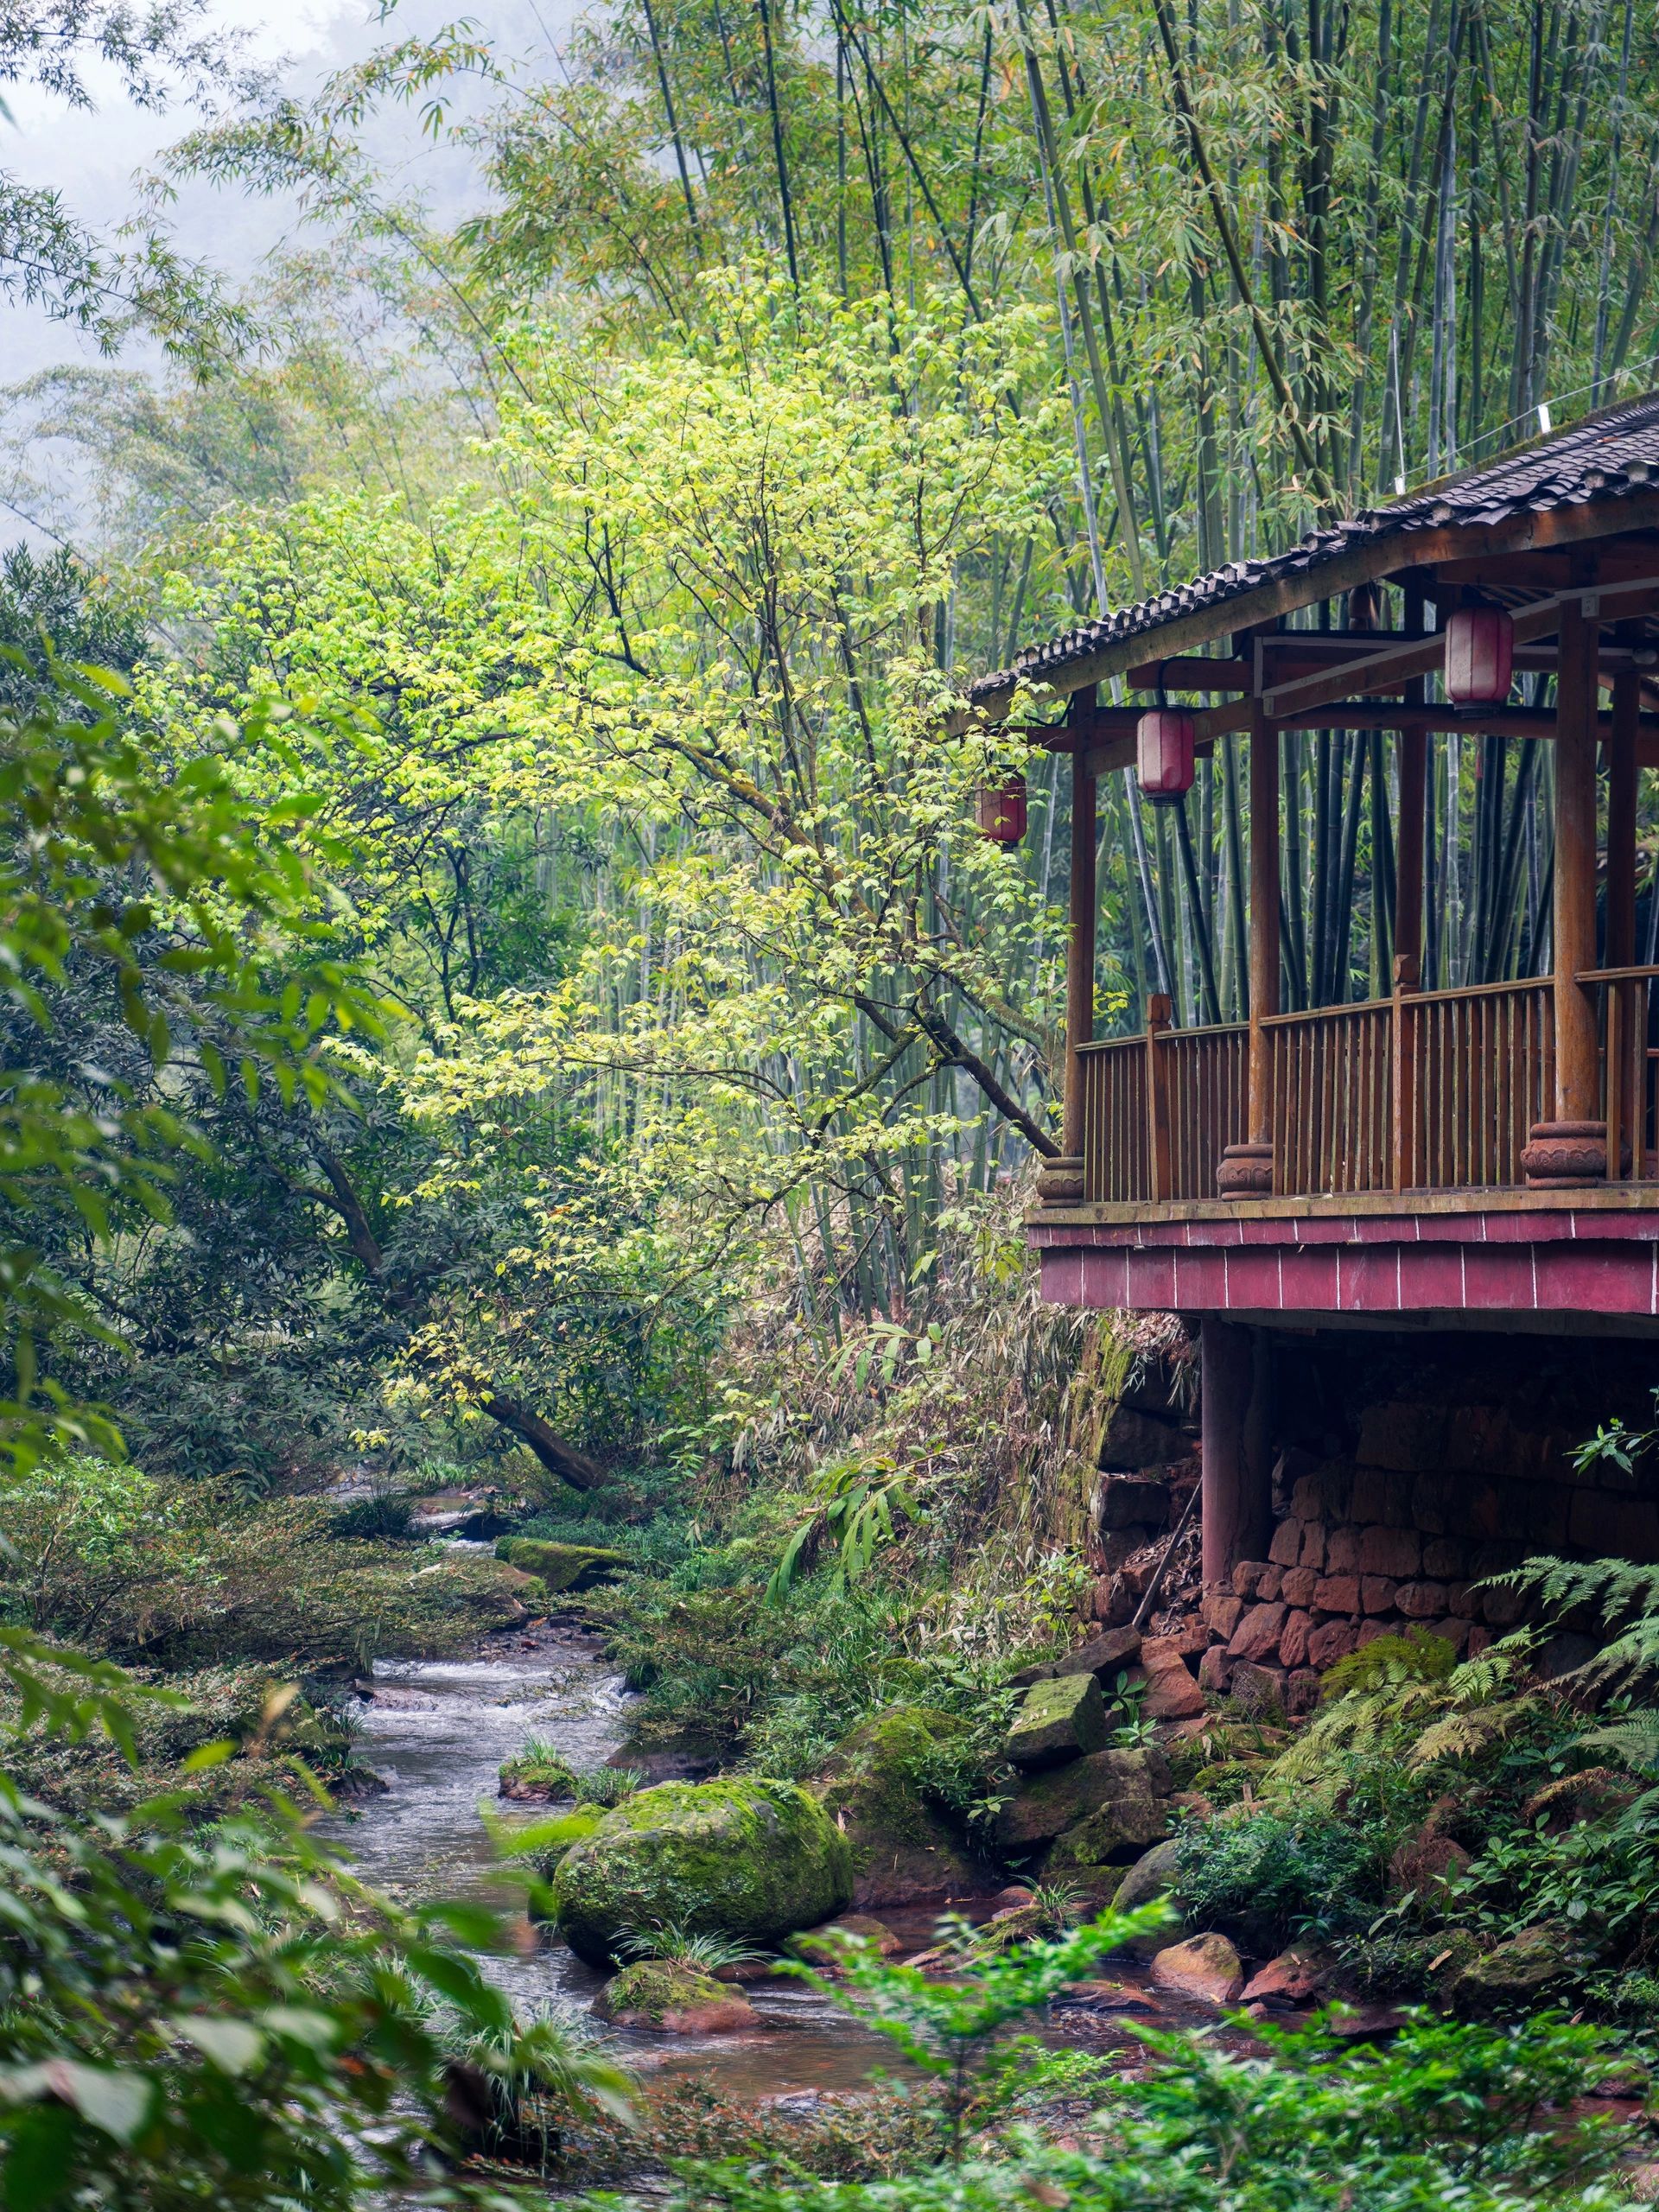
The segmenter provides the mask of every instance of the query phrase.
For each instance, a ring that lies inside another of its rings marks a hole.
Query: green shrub
[[[1384,1867],[1374,1837],[1331,1813],[1312,1808],[1299,1817],[1271,1810],[1233,1815],[1185,1826],[1179,1840],[1176,1895],[1189,1925],[1235,1929],[1245,1935],[1252,1948],[1263,1951],[1301,1935],[1325,1938],[1357,1930],[1370,1923],[1382,1904]]]

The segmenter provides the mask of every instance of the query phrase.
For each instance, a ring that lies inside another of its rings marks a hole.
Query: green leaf
[[[194,2044],[212,2063],[228,2075],[241,2075],[257,2065],[265,2048],[265,2037],[260,2030],[244,2021],[219,2016],[174,2016],[171,2024],[181,2036]]]

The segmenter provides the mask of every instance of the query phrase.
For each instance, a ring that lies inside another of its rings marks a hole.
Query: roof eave
[[[1445,562],[1580,544],[1637,530],[1659,528],[1659,492],[1644,488],[1537,512],[1522,510],[1497,523],[1411,529],[1385,533],[1325,557],[1314,556],[1307,568],[1116,638],[1030,681],[1039,691],[1060,697],[1122,674],[1135,663],[1184,653],[1362,585]],[[959,723],[996,722],[1006,717],[1017,685],[1012,682],[974,696],[968,715],[955,718]]]

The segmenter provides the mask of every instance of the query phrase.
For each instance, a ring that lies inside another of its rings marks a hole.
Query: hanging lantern
[[[999,785],[982,787],[977,793],[977,823],[980,834],[991,842],[1007,846],[1016,845],[1024,840],[1027,827],[1027,800],[1026,778],[1015,774]]]
[[[1492,607],[1465,607],[1452,612],[1446,627],[1444,682],[1448,700],[1459,706],[1500,706],[1508,700],[1511,684],[1514,646],[1514,623],[1507,610]]]
[[[1177,803],[1192,785],[1194,779],[1195,722],[1187,712],[1161,708],[1141,714],[1137,727],[1137,778],[1141,792],[1153,803],[1168,804]]]

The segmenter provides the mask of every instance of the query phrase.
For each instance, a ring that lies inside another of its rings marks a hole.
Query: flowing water
[[[326,1821],[323,1828],[371,1885],[404,1897],[440,1895],[484,1899],[512,1911],[514,1902],[479,1807],[512,1825],[546,1815],[498,1798],[498,1768],[532,1736],[546,1740],[576,1767],[601,1764],[624,1741],[627,1697],[619,1676],[607,1670],[591,1639],[571,1629],[546,1628],[493,1638],[487,1656],[429,1662],[378,1661],[373,1670],[375,1694],[361,1712],[359,1754],[389,1786]],[[836,2012],[820,1996],[785,1976],[752,1984],[746,1992],[761,2018],[759,2030],[699,2038],[608,2031],[623,2062],[637,2071],[696,2073],[737,2099],[769,2098],[851,2088],[892,2058],[891,2045]],[[553,2003],[587,2011],[603,1979],[550,1933],[518,1921],[517,1949],[488,1958],[486,1967],[524,2011]],[[919,1948],[927,1941],[932,1916],[882,1914]]]

